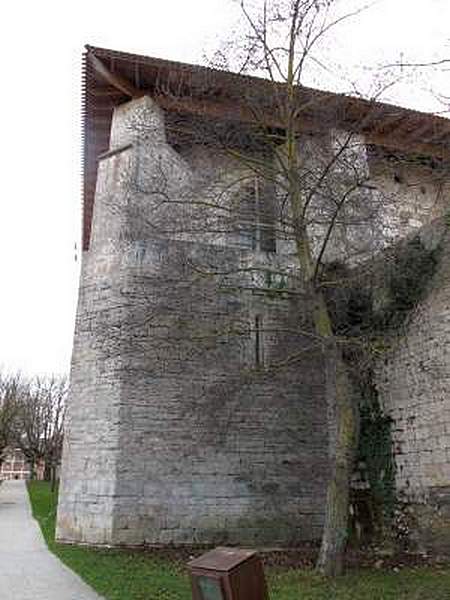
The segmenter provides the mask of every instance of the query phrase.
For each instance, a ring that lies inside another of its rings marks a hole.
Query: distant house
[[[5,457],[0,466],[0,480],[23,479],[29,479],[32,474],[32,468],[20,448],[11,448],[6,451]],[[39,461],[35,468],[35,478],[41,480],[43,479],[44,473],[44,461]]]
[[[12,449],[7,450],[5,458],[0,467],[0,479],[6,480],[15,479],[29,479],[31,472],[30,466],[21,450],[17,448]]]

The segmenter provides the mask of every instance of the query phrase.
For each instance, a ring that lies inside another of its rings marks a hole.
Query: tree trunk
[[[49,482],[51,481],[51,463],[47,460],[45,460],[44,467],[44,472],[43,477],[44,481]]]
[[[349,491],[356,447],[358,424],[357,411],[349,375],[334,333],[331,318],[323,293],[317,289],[311,277],[313,261],[307,235],[302,233],[296,238],[299,261],[305,275],[304,286],[308,290],[313,309],[312,314],[315,332],[322,339],[326,378],[326,394],[329,441],[329,452],[331,467],[331,473],[327,491],[324,527],[318,561],[316,566],[318,571],[329,576],[342,574],[348,533],[349,509]]]
[[[330,345],[326,350],[325,363],[326,361],[327,396],[329,428],[329,449],[332,466],[332,471],[327,492],[325,521],[317,568],[322,573],[328,576],[335,576],[341,574],[343,570],[345,552],[348,534],[349,510],[349,496],[350,480],[353,469],[358,427],[357,411],[346,366],[334,340],[330,340]]]
[[[53,463],[51,470],[51,490],[53,493],[56,489],[57,485],[57,466],[54,464]]]
[[[304,193],[300,179],[298,136],[296,118],[295,43],[300,3],[296,1],[291,23],[290,42],[288,57],[288,72],[286,84],[286,124],[285,143],[279,151],[278,157],[283,169],[293,222],[294,236],[299,267],[303,278],[304,290],[309,296],[312,304],[312,314],[315,332],[323,344],[326,369],[327,391],[327,404],[330,460],[332,467],[327,493],[325,521],[317,569],[327,575],[337,575],[342,572],[344,556],[348,532],[349,488],[355,450],[357,422],[349,376],[334,334],[331,317],[323,293],[317,286],[317,269],[320,259],[314,257],[307,229],[306,208]],[[327,246],[326,238],[322,250]]]

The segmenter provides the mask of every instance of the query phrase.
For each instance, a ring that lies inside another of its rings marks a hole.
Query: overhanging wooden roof
[[[88,250],[96,182],[98,156],[108,149],[113,108],[135,96],[150,94],[167,111],[236,123],[261,124],[276,128],[283,128],[283,121],[277,96],[282,93],[282,86],[260,78],[240,75],[214,69],[87,46],[84,57],[83,96],[83,249]],[[332,126],[364,134],[368,143],[402,152],[450,160],[450,120],[432,115],[395,106],[307,88],[299,88],[297,95],[300,109],[299,128],[309,130]]]

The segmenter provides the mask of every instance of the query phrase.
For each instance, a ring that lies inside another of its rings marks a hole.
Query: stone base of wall
[[[379,363],[377,374],[377,386],[381,402],[385,410],[393,419],[393,448],[396,464],[396,488],[400,498],[405,500],[411,512],[410,534],[412,543],[419,549],[443,552],[450,550],[450,230],[444,219],[419,231],[420,241],[425,248],[433,251],[437,261],[435,271],[428,283],[424,296],[408,317],[397,336],[389,339],[390,347]]]
[[[431,553],[435,555],[448,557],[450,553],[450,485],[438,488],[434,488],[430,490],[430,497],[423,503],[408,504],[408,511],[410,518],[410,525],[409,540],[413,548],[417,551]]]

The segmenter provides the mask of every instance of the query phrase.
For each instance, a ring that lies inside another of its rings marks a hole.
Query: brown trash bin
[[[188,563],[191,580],[193,600],[268,600],[267,586],[261,561],[256,551],[236,548],[219,547],[193,560]]]

